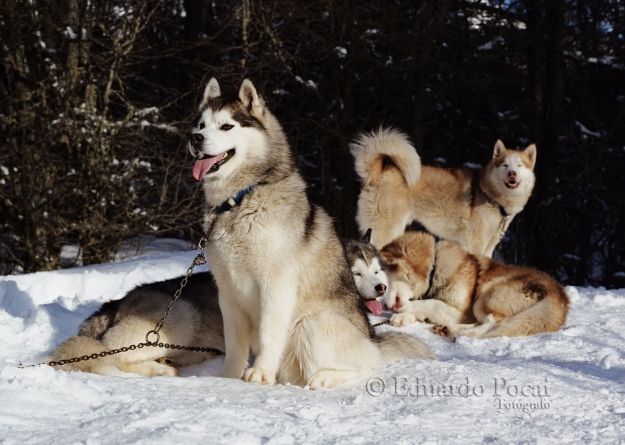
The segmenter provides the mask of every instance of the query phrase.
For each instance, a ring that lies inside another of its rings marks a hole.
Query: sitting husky
[[[385,305],[400,312],[391,317],[390,323],[395,326],[404,326],[421,320],[435,324],[434,332],[454,338],[460,336],[487,338],[501,336],[523,336],[558,330],[565,322],[569,305],[569,299],[563,287],[547,274],[531,268],[501,264],[482,255],[473,255],[466,252],[456,243],[447,240],[437,241],[431,234],[424,232],[406,232],[403,236],[384,247],[380,253],[386,264],[391,283],[391,290],[385,294]]]
[[[194,178],[202,181],[206,200],[205,228],[210,233],[207,251],[219,291],[219,303],[223,314],[226,352],[221,376],[271,385],[276,382],[307,385],[311,388],[330,387],[374,373],[382,364],[410,358],[431,357],[430,349],[413,337],[395,332],[376,335],[369,322],[331,219],[322,208],[310,203],[306,194],[306,185],[295,165],[294,157],[284,132],[250,80],[243,80],[237,98],[222,97],[220,84],[213,77],[206,86],[189,144],[190,153],[198,158],[193,169]],[[247,367],[250,349],[255,356],[252,366]]]
[[[357,222],[362,232],[369,228],[373,228],[372,242],[376,247],[381,248],[403,234],[406,227],[416,220],[436,236],[458,242],[469,253],[491,257],[494,249],[503,236],[513,217],[523,209],[533,189],[535,180],[533,171],[536,159],[536,146],[532,144],[523,151],[508,150],[500,140],[496,142],[492,159],[487,166],[480,168],[443,168],[422,166],[419,157],[405,134],[393,129],[381,129],[376,132],[360,134],[349,146],[355,158],[355,169],[361,179],[362,187],[358,202]]]

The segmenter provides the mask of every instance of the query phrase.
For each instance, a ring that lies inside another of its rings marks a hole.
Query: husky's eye
[[[355,277],[360,277],[362,276],[360,272],[352,272]]]
[[[381,270],[379,270],[378,270],[373,273],[377,275],[380,271]]]
[[[220,126],[220,130],[225,131],[227,131],[233,128],[234,126],[230,124],[224,124]]]
[[[502,164],[501,166],[505,168],[509,167],[508,166],[508,164]]]
[[[199,128],[200,130],[205,128],[205,124],[204,123],[200,123],[199,126]]]

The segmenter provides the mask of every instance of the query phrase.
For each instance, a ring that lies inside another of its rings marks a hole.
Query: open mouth
[[[521,183],[516,181],[516,180],[512,180],[508,182],[505,182],[506,187],[510,189],[516,189],[520,184]]]
[[[367,299],[363,298],[364,303],[367,309],[375,315],[377,316],[381,315],[383,310],[382,303],[376,299]]]
[[[207,155],[201,156],[203,157],[196,161],[193,167],[193,175],[196,180],[200,180],[208,173],[212,173],[218,171],[221,166],[227,162],[233,157],[235,153],[235,149],[233,148],[218,155],[211,157]]]

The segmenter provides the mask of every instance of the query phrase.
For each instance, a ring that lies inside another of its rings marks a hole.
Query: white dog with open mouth
[[[212,78],[206,87],[190,140],[190,152],[198,157],[193,170],[195,178],[202,181],[207,204],[206,227],[211,231],[207,251],[218,288],[220,305],[224,320],[226,355],[221,375],[264,384],[279,382],[317,387],[330,387],[374,373],[381,364],[411,358],[432,357],[428,347],[410,335],[393,332],[377,335],[369,323],[342,246],[329,217],[323,209],[310,203],[306,194],[306,185],[296,167],[290,147],[279,123],[249,80],[243,81],[237,97],[225,98],[217,81]],[[254,363],[247,368],[250,351],[255,355]]]

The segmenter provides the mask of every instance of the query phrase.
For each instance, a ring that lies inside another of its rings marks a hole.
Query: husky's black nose
[[[377,292],[381,295],[383,295],[386,291],[386,285],[385,285],[382,283],[381,283],[377,285],[376,284],[375,288]]]
[[[192,133],[190,137],[190,142],[193,147],[198,151],[201,150],[204,139],[203,135],[200,133]]]

